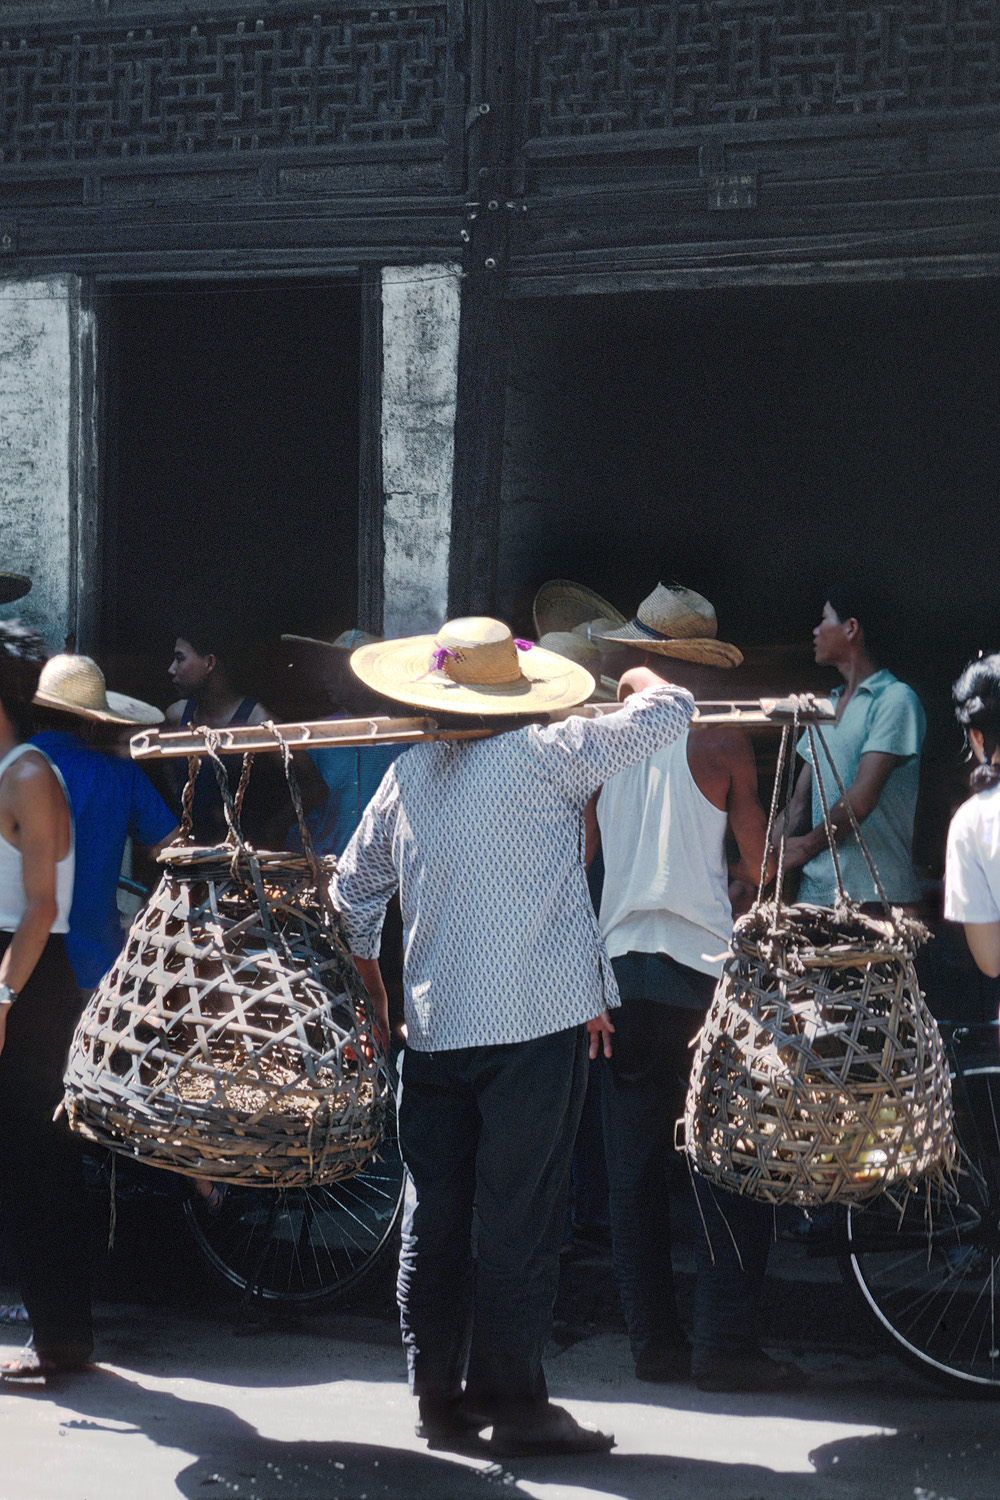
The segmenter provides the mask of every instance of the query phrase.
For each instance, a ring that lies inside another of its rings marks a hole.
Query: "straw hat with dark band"
[[[7,572],[0,572],[0,605],[4,605],[15,601],[23,597],[31,590],[32,581],[28,576]]]
[[[565,579],[555,579],[543,584],[536,593],[533,605],[533,616],[536,633],[540,640],[545,633],[579,631],[585,634],[588,623],[600,623],[603,628],[613,628],[626,625],[626,617],[600,596],[585,586]],[[587,638],[596,639],[596,632]]]
[[[598,638],[702,665],[726,668],[740,666],[743,656],[736,646],[716,639],[717,620],[714,608],[703,596],[679,585],[665,585],[661,583],[639,606],[634,619],[618,629],[603,632]]]
[[[103,673],[95,661],[84,655],[60,654],[50,659],[43,667],[34,699],[36,705],[98,722],[129,724],[153,724],[162,722],[165,716],[158,708],[128,696],[106,690]]]
[[[594,678],[587,670],[566,658],[528,642],[515,640],[506,624],[487,617],[468,617],[447,622],[437,633],[363,645],[351,655],[351,667],[360,680],[382,696],[417,707],[473,715],[528,715],[573,707],[583,703],[595,692]]]

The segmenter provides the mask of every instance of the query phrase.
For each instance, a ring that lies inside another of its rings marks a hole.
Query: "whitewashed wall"
[[[384,633],[386,637],[435,631],[447,616],[448,579],[459,336],[460,284],[458,266],[434,265],[382,269],[383,355],[381,436],[384,493]]]
[[[75,286],[73,277],[58,277],[41,280],[0,282],[0,569],[26,574],[33,579],[33,590],[24,599],[1,609],[3,617],[18,615],[40,629],[52,650],[61,650],[75,615],[75,456],[72,437],[76,413],[74,397]]]

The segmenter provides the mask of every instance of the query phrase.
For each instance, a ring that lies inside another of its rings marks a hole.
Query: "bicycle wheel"
[[[911,1194],[893,1187],[869,1205],[847,1210],[848,1252],[842,1270],[857,1284],[866,1305],[898,1352],[925,1372],[972,1396],[1000,1396],[1000,1200],[996,1187],[1000,1170],[1000,1066],[972,1067],[956,1076],[956,1124],[962,1152],[953,1190],[937,1188]]]
[[[193,1192],[183,1204],[188,1225],[200,1252],[218,1277],[233,1287],[270,1300],[296,1304],[315,1304],[344,1294],[375,1268],[394,1242],[402,1206],[405,1179],[392,1110],[377,1157],[367,1168],[344,1181],[323,1186],[277,1191],[236,1186],[228,1188],[218,1209],[209,1210],[201,1197]]]

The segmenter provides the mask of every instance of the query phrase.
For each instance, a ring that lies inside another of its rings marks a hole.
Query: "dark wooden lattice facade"
[[[507,303],[514,296],[747,283],[998,273],[1000,0],[925,0],[866,7],[823,0],[413,0],[403,4],[153,0],[14,0],[0,8],[0,277],[79,273],[85,297],[106,278],[311,271],[369,279],[365,322],[377,343],[377,268],[438,259],[464,266],[452,529],[452,604],[455,611],[488,606],[494,598]],[[363,465],[362,545],[378,551],[377,464]],[[377,389],[378,350],[364,355],[364,391]],[[363,582],[362,597],[379,595],[378,568]],[[362,444],[377,449],[377,413]]]
[[[762,268],[816,252],[839,260],[991,253],[998,177],[994,147],[1000,111],[1000,5],[994,0],[944,0],[866,7],[815,0],[739,0],[689,4],[650,0],[415,0],[403,5],[137,4],[132,0],[70,0],[66,4],[6,5],[0,13],[0,149],[4,254],[10,269],[138,270],[372,262],[465,254],[469,270],[511,268],[516,290],[538,292],[552,275],[648,276],[674,268],[722,269],[720,253]]]

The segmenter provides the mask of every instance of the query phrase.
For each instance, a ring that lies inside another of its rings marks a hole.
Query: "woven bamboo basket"
[[[284,1188],[331,1182],[362,1169],[377,1150],[388,1102],[389,1072],[374,1033],[369,1003],[326,893],[334,861],[318,860],[309,845],[307,857],[252,851],[239,836],[219,848],[173,846],[165,853],[163,878],[130,930],[125,947],[78,1023],[65,1080],[65,1103],[70,1126],[86,1139],[173,1171],[230,1183]]]
[[[833,909],[804,906],[784,909],[778,932],[773,931],[774,906],[761,906],[737,922],[731,953],[696,1046],[684,1119],[685,1146],[697,1170],[716,1184],[771,1202],[808,1206],[865,1201],[892,1183],[915,1182],[949,1172],[955,1156],[949,1071],[939,1033],[920,993],[907,934],[898,925],[845,906]]]
[[[938,1027],[921,994],[913,960],[927,929],[889,904],[852,812],[850,818],[883,904],[885,916],[871,916],[849,901],[844,892],[829,809],[820,781],[820,795],[839,891],[834,907],[782,904],[784,841],[780,846],[774,899],[762,901],[736,923],[730,953],[696,1046],[682,1127],[685,1148],[696,1170],[716,1184],[772,1203],[804,1206],[865,1201],[891,1185],[946,1179],[957,1161],[949,1070]],[[792,730],[785,729],[768,833],[773,829],[783,767],[788,762],[790,796]],[[823,748],[845,801],[846,791],[818,730],[808,729],[814,767]]]

